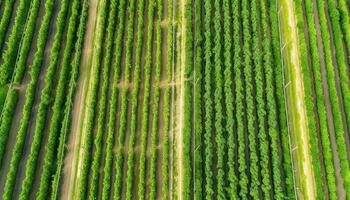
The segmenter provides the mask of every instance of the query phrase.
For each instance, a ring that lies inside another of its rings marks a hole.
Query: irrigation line
[[[29,7],[24,28],[21,38],[19,46],[17,53],[15,65],[15,67],[12,73],[9,87],[6,93],[6,96],[4,102],[5,103],[8,98],[9,92],[11,88],[12,90],[13,84],[13,83],[15,72],[17,67],[17,63],[19,58],[19,53],[20,55],[21,48],[23,44],[24,34],[25,36],[25,30],[28,24],[28,21],[30,13],[32,6],[34,0],[32,0]],[[0,124],[3,116],[3,111],[5,106],[3,106],[1,110],[0,120]],[[0,6],[1,4],[1,0],[0,1]],[[3,55],[2,53],[1,57]]]
[[[286,116],[288,131],[289,144],[291,160],[292,168],[293,174],[292,172],[293,177],[293,181],[295,197],[298,200],[297,191],[295,176],[294,162],[291,144],[291,136],[289,123],[288,110],[288,106],[286,98],[286,87],[288,87],[290,82],[286,85],[285,82],[285,75],[284,70],[285,72],[284,65],[284,60],[283,58],[281,59],[282,63],[281,65],[282,71],[282,75],[284,88],[283,90],[284,100],[286,111]],[[282,42],[282,37],[280,17],[280,10],[278,2],[278,0],[276,0],[276,10],[278,18],[279,38],[280,48],[281,52],[280,52],[282,57],[283,56],[284,48],[285,47],[281,48]],[[283,44],[286,45],[287,43]]]

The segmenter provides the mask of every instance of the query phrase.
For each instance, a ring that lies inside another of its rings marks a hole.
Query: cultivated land
[[[80,199],[125,200],[138,199],[278,199],[350,199],[350,27],[350,1],[344,0],[154,0],[0,0],[0,199]]]

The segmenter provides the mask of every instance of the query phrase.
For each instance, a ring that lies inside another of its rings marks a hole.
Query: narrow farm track
[[[175,134],[176,140],[177,168],[178,172],[177,177],[177,190],[178,188],[177,194],[179,200],[184,200],[183,194],[184,186],[183,187],[184,175],[184,167],[182,162],[184,157],[183,152],[183,145],[184,137],[183,139],[184,119],[184,104],[185,96],[184,92],[185,88],[184,87],[185,81],[184,77],[185,73],[184,71],[186,62],[186,48],[185,44],[186,38],[186,26],[185,9],[186,9],[185,5],[187,0],[181,0],[179,7],[180,7],[181,19],[181,40],[180,47],[181,53],[179,66],[178,73],[177,77],[178,81],[177,91],[179,92],[177,98],[177,103],[176,128],[176,136]]]
[[[307,120],[306,108],[304,102],[305,94],[304,94],[302,77],[299,58],[300,54],[298,44],[298,34],[296,29],[292,29],[296,26],[296,17],[293,2],[289,0],[280,0],[280,12],[281,40],[281,44],[285,63],[284,67],[287,80],[286,84],[291,86],[285,86],[287,97],[288,117],[290,122],[289,126],[292,139],[292,148],[298,150],[298,156],[297,161],[293,155],[293,157],[297,168],[296,175],[300,178],[297,183],[296,188],[298,197],[301,198],[314,199],[316,194],[315,181],[309,148],[309,140],[310,142]]]
[[[350,200],[350,143],[349,136],[350,108],[349,55],[350,47],[350,0],[164,0],[0,0],[0,132],[0,193],[3,200],[52,199],[150,200],[231,199],[301,199]]]
[[[79,129],[80,129],[80,125],[79,121],[83,118],[83,112],[86,104],[84,98],[87,91],[87,85],[89,81],[90,63],[91,56],[93,52],[93,44],[95,36],[94,30],[96,25],[97,7],[98,0],[89,0],[89,18],[88,18],[86,34],[83,51],[80,72],[80,77],[74,101],[72,113],[72,123],[71,132],[67,140],[67,153],[65,157],[64,162],[62,176],[61,198],[66,199],[70,199],[73,192],[74,178],[77,165],[75,164],[79,157],[78,151],[80,143],[81,137]]]

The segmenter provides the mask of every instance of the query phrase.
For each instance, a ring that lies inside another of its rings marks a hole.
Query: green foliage
[[[131,104],[132,105],[131,110],[131,120],[129,141],[129,145],[127,167],[126,193],[126,199],[132,199],[133,189],[134,172],[135,164],[135,145],[136,133],[138,113],[138,107],[139,103],[138,100],[141,81],[141,62],[142,50],[143,38],[144,18],[144,12],[145,2],[140,0],[138,3],[138,8],[137,13],[138,17],[137,37],[136,46],[136,56],[134,72],[133,79],[134,87],[132,91]]]
[[[89,199],[92,200],[97,199],[99,178],[100,164],[101,166],[102,150],[103,145],[102,141],[105,130],[105,121],[107,109],[107,98],[109,86],[109,80],[112,57],[113,46],[114,36],[116,21],[116,16],[117,4],[116,0],[110,0],[110,7],[108,19],[107,33],[105,54],[103,66],[103,72],[102,79],[103,79],[101,95],[99,98],[100,100],[97,125],[98,123],[97,131],[94,142],[95,146],[94,154],[92,163],[91,168],[92,172],[89,190]]]
[[[131,70],[132,60],[133,48],[132,44],[134,40],[134,36],[133,31],[134,33],[135,9],[135,0],[131,0],[129,3],[128,13],[129,13],[128,19],[127,30],[127,35],[125,47],[125,62],[124,81],[121,85],[123,86],[121,93],[121,105],[119,126],[118,135],[119,133],[118,142],[118,147],[116,155],[116,172],[114,186],[114,200],[121,199],[122,194],[123,172],[124,154],[125,148],[124,150],[125,137],[127,130],[128,103],[129,93],[130,74]]]
[[[34,6],[39,3],[37,1],[33,1],[32,5],[30,0],[21,0],[18,6],[18,7],[11,32],[9,36],[7,44],[7,48],[3,53],[2,55],[3,63],[0,67],[0,85],[3,85],[9,82],[13,73],[15,67],[17,55],[21,40],[22,36],[26,33],[22,30],[25,28],[28,11],[29,7],[34,4]],[[0,43],[0,48],[2,44],[3,43]],[[1,39],[2,35],[1,37],[0,35],[0,41]]]
[[[88,16],[89,2],[88,0],[84,0],[82,7],[79,23],[77,30],[77,41],[75,44],[75,54],[71,64],[72,65],[71,69],[67,95],[66,101],[64,107],[64,116],[62,121],[62,125],[60,130],[59,145],[57,150],[57,154],[56,158],[58,159],[56,164],[56,168],[51,187],[51,200],[56,200],[58,196],[60,179],[63,162],[65,146],[66,136],[69,130],[71,117],[71,110],[73,105],[74,95],[76,87],[79,74],[79,69],[82,53],[83,48],[86,29],[86,25]],[[44,161],[44,169],[45,167],[45,160],[48,163],[54,159],[54,155],[51,154],[52,149],[47,150],[47,155]],[[45,179],[42,177],[40,184],[45,183]],[[39,188],[39,193],[46,190]],[[50,135],[49,138],[50,141]]]
[[[321,28],[323,47],[324,54],[327,74],[327,81],[329,90],[332,112],[334,123],[336,143],[337,145],[337,150],[340,162],[340,172],[343,177],[344,181],[344,188],[349,189],[349,184],[350,179],[349,166],[347,158],[347,150],[345,144],[344,131],[343,126],[345,122],[343,120],[341,115],[340,102],[338,97],[336,85],[334,68],[332,60],[331,43],[330,36],[328,30],[327,20],[325,12],[325,3],[317,0],[317,5]]]
[[[141,133],[140,142],[141,140],[140,153],[139,179],[138,186],[138,199],[145,199],[145,191],[146,185],[145,187],[146,180],[145,182],[146,170],[146,153],[147,139],[147,135],[149,128],[149,123],[148,119],[149,113],[150,89],[151,74],[152,68],[152,54],[153,32],[153,26],[155,11],[155,0],[151,0],[148,5],[148,14],[147,18],[148,22],[147,32],[148,34],[146,44],[146,51],[144,69],[144,76],[145,74],[144,83],[144,92],[142,114]]]
[[[330,199],[337,199],[336,192],[336,182],[335,171],[333,163],[333,156],[332,149],[329,136],[327,120],[327,114],[325,101],[325,97],[323,92],[321,70],[320,61],[317,43],[317,37],[314,19],[313,8],[313,2],[310,0],[305,0],[305,6],[308,28],[309,39],[309,43],[311,51],[312,66],[313,74],[314,86],[316,97],[316,103],[319,121],[322,146],[323,150],[322,154],[324,160],[326,173],[327,183]]]
[[[241,39],[240,34],[242,33],[241,24],[241,9],[239,0],[232,0],[233,26],[233,37],[234,55],[233,59],[234,71],[234,76],[235,92],[236,96],[235,101],[235,115],[237,123],[237,135],[238,155],[245,155],[246,143],[245,139],[244,116],[244,91],[242,77],[243,77],[241,69],[242,68],[241,57],[242,53],[241,44]],[[248,179],[246,169],[247,171],[247,164],[244,156],[238,156],[238,177],[240,190],[238,191],[240,199],[247,199],[248,189]],[[233,182],[230,180],[231,187],[235,187]]]
[[[216,199],[225,199],[225,184],[224,186],[225,178],[224,159],[226,147],[226,144],[224,136],[223,115],[223,104],[222,106],[223,98],[223,85],[224,87],[222,72],[223,72],[222,67],[223,69],[222,58],[222,39],[221,35],[222,31],[220,1],[216,0],[214,2],[214,18],[213,16],[214,24],[214,50],[214,84],[215,88],[214,92],[215,122],[215,129],[216,137],[215,135],[216,147],[217,161],[216,165],[217,175],[216,174],[217,180],[217,195]]]
[[[203,81],[202,73],[203,69],[203,32],[203,21],[202,17],[203,7],[203,0],[196,0],[195,3],[195,13],[194,24],[195,22],[194,31],[194,65],[194,119],[194,144],[194,152],[195,157],[194,164],[195,165],[194,172],[194,199],[203,199],[203,183],[205,179],[203,178],[204,174],[203,164],[203,152],[204,150],[202,142],[203,135],[204,131],[202,125],[203,121],[203,115],[202,117],[203,109],[202,87]]]
[[[255,133],[255,123],[254,111],[255,109],[253,95],[253,88],[252,81],[253,83],[252,74],[252,70],[251,63],[252,65],[251,42],[251,33],[249,20],[250,14],[248,9],[250,5],[246,0],[242,0],[242,13],[243,35],[243,71],[245,87],[245,97],[246,107],[245,112],[247,120],[248,142],[249,154],[249,158],[250,162],[249,169],[251,181],[250,182],[250,190],[249,195],[254,199],[259,199],[259,188],[260,186],[259,175],[258,158],[256,145],[257,141]]]
[[[126,11],[125,7],[126,7],[126,0],[121,0],[119,4],[118,10],[118,14],[119,24],[116,35],[117,35],[115,45],[114,56],[115,60],[113,64],[114,70],[114,78],[112,88],[112,92],[111,96],[109,113],[108,120],[108,129],[106,143],[106,152],[105,161],[103,182],[102,195],[102,199],[105,200],[110,199],[111,178],[112,170],[113,149],[114,139],[115,124],[117,112],[118,91],[117,84],[119,83],[120,75],[120,70],[122,51],[122,44],[124,35],[125,23]]]
[[[12,14],[15,2],[17,1],[13,0],[6,0],[2,13],[1,19],[0,22],[0,50],[2,50],[3,45],[4,45],[6,33],[8,31],[9,27],[10,21]],[[24,1],[26,0],[21,0]],[[2,83],[1,85],[3,85]]]
[[[261,189],[263,193],[263,199],[270,199],[270,195],[271,185],[270,177],[269,146],[266,129],[267,125],[266,122],[267,118],[267,114],[265,98],[267,98],[267,101],[274,101],[272,78],[271,63],[265,63],[264,68],[263,67],[263,56],[266,56],[263,53],[260,42],[267,35],[260,36],[259,23],[260,19],[258,8],[259,4],[256,0],[252,0],[250,6],[251,10],[252,36],[252,52],[253,64],[254,68],[253,71],[255,83],[256,93],[255,97],[256,99],[257,127],[257,131],[259,146],[259,162],[261,170]],[[277,137],[276,126],[275,109],[275,105],[269,105],[269,117],[275,117],[269,121],[273,120],[274,124],[269,124],[268,128],[270,129],[269,133],[275,135],[271,135],[273,139]],[[276,193],[276,198],[280,198],[281,192]],[[279,188],[276,190],[280,190],[281,185],[275,186]],[[264,74],[269,76],[264,79]],[[274,160],[278,160],[278,157],[274,157]],[[261,33],[265,32],[266,34],[266,30],[262,30]],[[267,73],[264,73],[263,69],[265,69]],[[266,96],[268,92],[269,96]],[[276,170],[279,172],[279,169]],[[279,162],[275,164],[279,164]]]
[[[316,127],[316,121],[314,110],[314,100],[312,87],[311,82],[311,78],[308,61],[308,48],[306,44],[305,37],[303,30],[304,24],[303,19],[302,6],[302,2],[299,0],[295,0],[295,4],[297,17],[297,22],[299,43],[300,57],[300,64],[303,76],[303,81],[305,93],[305,99],[304,99],[306,107],[307,117],[308,121],[307,121],[309,132],[309,139],[310,148],[309,148],[312,158],[312,160],[316,185],[316,192],[317,198],[324,198],[323,183],[323,175],[321,172],[321,165],[319,157],[318,140],[317,133],[318,131]]]
[[[39,9],[41,4],[41,0],[33,0],[31,6],[29,13],[29,17],[24,31],[24,35],[23,39],[18,56],[18,58],[15,69],[14,80],[15,83],[19,83],[21,82],[24,75],[25,68],[28,55],[31,48],[31,45],[33,38],[35,30],[37,17],[39,13]]]
[[[98,20],[96,40],[95,52],[93,66],[91,87],[89,87],[89,95],[90,101],[88,106],[87,104],[87,122],[86,129],[84,145],[84,149],[82,159],[83,159],[82,163],[80,184],[79,191],[77,195],[79,200],[85,200],[87,195],[88,184],[90,167],[91,163],[91,154],[93,143],[93,135],[95,114],[95,108],[98,102],[98,93],[102,61],[103,53],[103,43],[105,35],[105,27],[109,2],[109,0],[102,0],[100,6],[100,10]]]
[[[35,176],[35,172],[39,158],[39,154],[45,126],[46,118],[48,111],[49,106],[52,99],[52,90],[54,86],[55,82],[55,78],[61,46],[66,22],[66,18],[68,11],[69,1],[62,1],[60,14],[58,16],[56,24],[57,26],[57,31],[55,34],[50,56],[50,60],[46,75],[45,74],[44,87],[41,93],[40,102],[38,106],[37,117],[36,117],[34,133],[33,140],[30,152],[26,166],[26,171],[25,178],[22,184],[22,188],[19,199],[22,200],[28,199],[30,194],[32,190],[33,185]],[[57,97],[62,99],[64,95],[62,95]]]
[[[204,118],[205,124],[204,126],[205,130],[204,134],[205,156],[205,167],[204,171],[205,175],[205,199],[213,199],[214,192],[213,181],[213,152],[212,141],[213,135],[212,137],[213,123],[213,102],[211,94],[212,92],[212,67],[213,69],[212,60],[212,55],[211,51],[212,45],[212,25],[211,27],[212,19],[211,14],[210,14],[212,10],[212,6],[210,1],[204,1],[204,38],[205,36],[204,44],[204,66],[205,64],[204,75],[205,82],[204,89],[204,96],[205,114]]]
[[[6,101],[3,108],[2,109],[2,113],[0,129],[0,166],[2,165],[2,161],[6,150],[6,145],[8,141],[9,133],[11,126],[13,117],[14,117],[16,107],[18,100],[18,91],[14,89],[10,89],[8,92]],[[4,93],[0,94],[4,97],[6,97],[6,93]],[[3,90],[6,91],[8,90]]]
[[[350,92],[348,68],[347,69],[345,54],[342,40],[343,36],[341,32],[340,23],[340,18],[336,3],[334,0],[327,0],[328,4],[328,11],[330,19],[333,35],[333,41],[335,48],[335,56],[339,75],[339,79],[344,108],[345,113],[346,117],[346,122],[349,126],[348,127],[348,133],[350,130]],[[347,189],[348,188],[350,193],[350,179],[344,181]],[[347,39],[349,39],[347,34],[345,36],[346,42],[348,42]],[[349,18],[344,18],[343,21]]]
[[[274,82],[270,84],[275,84],[275,91],[277,106],[277,111],[275,115],[279,119],[275,120],[278,121],[278,125],[283,155],[282,156],[283,160],[284,178],[283,182],[285,183],[286,191],[285,197],[291,199],[295,198],[292,165],[290,152],[290,148],[288,132],[287,120],[285,107],[284,90],[283,81],[282,60],[280,48],[279,28],[278,27],[277,2],[273,0],[268,1],[268,6],[267,10],[262,4],[261,9],[261,13],[265,13],[269,15],[269,19],[262,20],[271,23],[266,26],[269,26],[271,35],[269,39],[271,44],[270,45],[272,49],[271,51],[272,55],[272,75],[268,75],[274,77]],[[273,170],[273,176],[277,176],[274,179],[278,181],[278,171]],[[274,123],[272,118],[269,117],[270,123]],[[266,49],[270,49],[270,47],[265,47]],[[267,30],[262,32],[267,33]],[[270,117],[274,116],[272,113]],[[263,1],[260,2],[263,3]]]
[[[21,158],[28,126],[30,120],[32,108],[34,103],[36,88],[44,57],[44,51],[49,32],[49,27],[54,6],[54,1],[46,1],[45,7],[47,11],[44,16],[41,25],[39,32],[37,44],[37,50],[35,54],[33,63],[30,68],[32,70],[30,71],[31,79],[26,90],[25,101],[22,113],[22,117],[20,123],[15,145],[14,147],[9,171],[7,175],[3,196],[3,199],[6,200],[12,199],[12,194],[15,184],[19,163]],[[64,13],[68,11],[64,9],[60,9],[59,15],[65,15]],[[57,20],[57,27],[63,23]]]
[[[37,194],[37,199],[44,199],[47,197],[47,193],[50,186],[50,181],[52,176],[54,163],[54,153],[56,152],[57,146],[58,136],[60,132],[60,128],[62,119],[64,114],[64,102],[66,99],[66,89],[68,82],[69,78],[70,65],[71,54],[73,50],[74,44],[75,35],[77,27],[79,16],[78,18],[79,10],[79,0],[74,0],[72,6],[72,13],[69,19],[69,22],[67,36],[67,41],[61,65],[61,69],[58,82],[56,89],[56,94],[53,106],[53,114],[50,125],[49,130],[48,142],[46,145],[46,153],[44,157],[44,162],[40,180],[39,190]],[[50,88],[46,88],[42,94],[42,98],[46,99],[50,99],[50,93],[52,93],[47,90]],[[56,73],[52,72],[51,77],[46,78],[47,86],[53,83],[49,83],[53,77]],[[40,134],[43,130],[44,127],[37,127],[35,134]],[[54,40],[54,47],[60,45],[62,39]],[[28,190],[23,188],[22,191],[26,191],[27,194],[23,193],[26,198],[29,195]],[[56,59],[55,63],[50,63],[50,66],[55,67],[53,66],[58,64]],[[44,123],[45,117],[37,120],[41,120],[42,124],[46,124]],[[57,48],[56,56],[58,56],[59,50]],[[48,110],[48,101],[45,109]],[[48,111],[42,110],[41,113],[45,113]],[[29,182],[30,181],[28,178],[28,184],[34,184]],[[64,24],[66,22],[63,20]],[[21,185],[24,187],[26,185]],[[35,150],[38,151],[39,149]]]

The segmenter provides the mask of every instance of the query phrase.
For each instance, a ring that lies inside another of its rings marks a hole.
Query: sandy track
[[[72,195],[76,172],[76,162],[79,158],[79,154],[80,138],[81,138],[80,131],[80,122],[83,118],[83,114],[82,114],[84,110],[86,90],[88,87],[89,78],[88,74],[90,70],[88,65],[89,65],[91,54],[93,50],[93,42],[96,16],[97,12],[97,0],[90,0],[89,7],[89,16],[88,20],[85,40],[80,71],[80,78],[78,84],[76,95],[74,101],[72,115],[72,121],[71,134],[69,135],[66,158],[65,158],[62,178],[61,195],[61,199],[71,199]]]
[[[181,200],[183,199],[183,178],[184,180],[183,173],[184,175],[183,168],[183,139],[184,117],[184,83],[185,79],[184,74],[186,52],[185,51],[186,30],[185,11],[185,0],[181,0],[180,4],[181,22],[181,41],[180,48],[181,54],[178,78],[179,85],[178,86],[179,92],[177,106],[177,114],[176,118],[177,122],[177,127],[176,136],[177,140],[176,144],[177,162],[178,178],[177,183],[178,195],[178,199]]]

